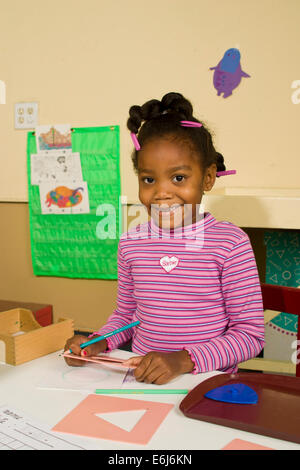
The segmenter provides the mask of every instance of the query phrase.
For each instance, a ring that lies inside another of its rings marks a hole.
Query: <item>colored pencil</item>
[[[92,339],[91,340],[80,344],[80,346],[82,349],[101,340],[105,339],[109,337],[124,331],[137,325],[140,324],[140,321],[136,321],[132,323],[120,328],[108,333],[101,336],[98,336]],[[70,353],[72,353],[71,349],[69,349]]]

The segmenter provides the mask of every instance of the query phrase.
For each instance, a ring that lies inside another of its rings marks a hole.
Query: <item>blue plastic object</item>
[[[207,398],[214,400],[228,403],[245,404],[256,404],[258,401],[258,396],[256,392],[251,388],[245,384],[241,383],[235,383],[237,384],[232,384],[221,386],[211,390],[203,395]]]

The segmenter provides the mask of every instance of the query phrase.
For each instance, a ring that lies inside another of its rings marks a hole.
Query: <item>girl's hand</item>
[[[85,357],[93,356],[97,355],[101,352],[104,352],[107,348],[107,343],[105,339],[97,342],[93,344],[82,349],[80,348],[80,344],[88,341],[88,337],[81,335],[75,335],[68,339],[65,346],[64,351],[71,349],[73,354]],[[85,365],[84,361],[66,357],[64,357],[66,363],[70,366],[83,366]]]
[[[152,383],[159,385],[165,384],[179,375],[190,372],[194,369],[194,364],[190,357],[189,353],[184,350],[169,353],[151,352],[142,357],[140,356],[132,357],[122,364],[130,368],[131,367],[136,367],[134,375],[138,382]]]

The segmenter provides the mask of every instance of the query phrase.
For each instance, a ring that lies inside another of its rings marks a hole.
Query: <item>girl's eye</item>
[[[174,177],[176,183],[177,182],[181,182],[183,181],[185,177],[182,175],[177,175]]]
[[[147,184],[151,184],[154,180],[153,178],[149,177],[145,177],[144,179],[143,177],[143,182],[145,182]]]

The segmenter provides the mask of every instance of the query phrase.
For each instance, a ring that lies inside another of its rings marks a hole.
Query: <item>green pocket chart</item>
[[[31,154],[36,154],[36,139],[34,132],[27,132],[27,163],[30,231],[33,271],[36,276],[52,276],[72,278],[101,279],[117,279],[117,253],[122,223],[121,219],[119,155],[119,126],[106,126],[104,127],[72,128],[72,152],[79,152],[82,170],[82,179],[87,182],[90,210],[89,214],[42,214],[41,209],[39,185],[31,185]]]

